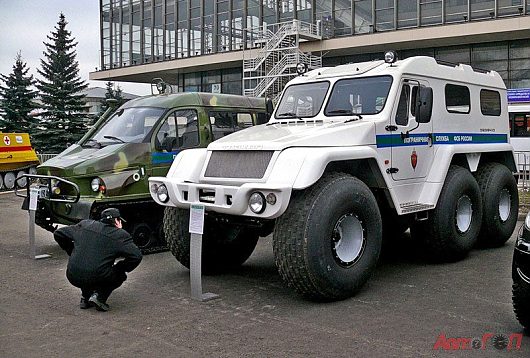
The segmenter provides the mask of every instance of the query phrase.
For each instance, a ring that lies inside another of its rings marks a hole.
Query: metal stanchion
[[[189,231],[191,235],[190,242],[190,276],[191,298],[203,302],[221,297],[217,294],[211,293],[202,293],[202,274],[201,270],[202,252],[202,237],[204,225],[204,212],[205,210],[204,205],[198,204],[193,204],[190,208],[190,214]]]
[[[28,228],[29,236],[29,250],[30,258],[38,260],[39,259],[51,258],[51,255],[47,254],[36,255],[35,236],[35,214],[37,207],[37,202],[39,195],[39,190],[36,188],[31,188],[29,192],[30,197],[29,200],[29,206],[28,210],[29,216],[29,224]]]

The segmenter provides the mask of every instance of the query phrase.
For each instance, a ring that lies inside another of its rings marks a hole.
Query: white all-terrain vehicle
[[[189,267],[189,206],[194,203],[203,203],[206,210],[202,265],[209,272],[242,264],[251,254],[259,237],[273,233],[273,250],[277,267],[283,279],[302,295],[314,300],[335,300],[351,296],[367,281],[379,258],[383,236],[398,236],[410,227],[412,236],[429,257],[437,261],[453,261],[463,258],[475,245],[500,246],[508,240],[515,227],[518,211],[518,192],[513,173],[516,168],[509,136],[506,89],[500,75],[493,71],[480,71],[468,66],[441,63],[430,57],[415,57],[395,62],[395,53],[389,51],[383,60],[323,68],[304,73],[287,84],[270,122],[225,137],[209,145],[207,149],[193,149],[182,152],[176,157],[166,177],[150,177],[150,191],[156,202],[166,206],[164,221],[165,235],[172,252],[183,265]]]

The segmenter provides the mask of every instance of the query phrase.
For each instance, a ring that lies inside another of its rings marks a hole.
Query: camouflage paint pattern
[[[54,223],[68,224],[88,217],[96,211],[95,205],[132,201],[151,200],[148,188],[148,177],[152,175],[166,175],[173,160],[179,150],[167,153],[155,150],[155,129],[151,135],[150,141],[142,143],[121,143],[98,148],[89,148],[80,146],[107,122],[108,116],[104,116],[94,125],[78,143],[71,146],[57,156],[45,162],[37,168],[38,174],[61,177],[78,184],[81,196],[79,202],[68,206],[62,203],[42,203],[46,208],[47,214]],[[265,100],[261,98],[251,98],[233,95],[204,93],[180,93],[148,96],[130,100],[117,110],[134,107],[152,107],[165,109],[164,115],[158,120],[153,129],[157,128],[161,120],[166,117],[168,111],[175,109],[193,109],[197,111],[200,141],[198,147],[206,147],[211,139],[208,110],[212,108],[229,110],[243,109],[253,113],[265,113]],[[97,177],[102,178],[106,188],[104,192],[94,192],[91,188],[90,182]],[[62,188],[64,192],[68,192],[70,188]],[[256,119],[254,114],[254,124]]]

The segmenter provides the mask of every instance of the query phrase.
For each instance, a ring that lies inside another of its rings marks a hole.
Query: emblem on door
[[[417,165],[418,158],[417,154],[415,150],[413,150],[411,154],[411,164],[413,169],[415,170],[415,169]]]

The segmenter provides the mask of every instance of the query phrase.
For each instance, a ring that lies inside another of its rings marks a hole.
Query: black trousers
[[[118,272],[114,269],[111,274],[107,277],[90,280],[83,278],[79,278],[74,276],[67,273],[67,277],[69,281],[72,285],[81,289],[82,295],[87,300],[94,292],[98,292],[98,299],[103,302],[105,302],[113,291],[117,288],[121,286],[125,281],[127,277],[124,272]]]

